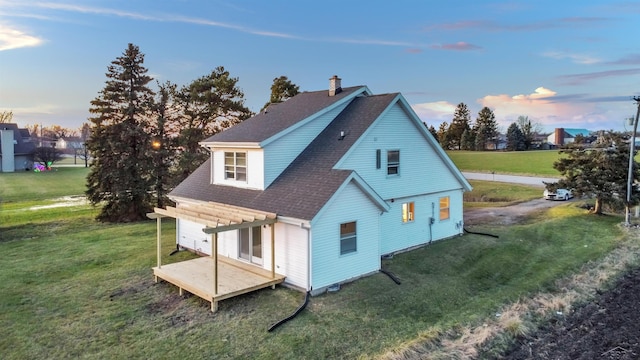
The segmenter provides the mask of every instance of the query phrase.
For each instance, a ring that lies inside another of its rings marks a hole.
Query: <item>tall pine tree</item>
[[[182,180],[203,163],[208,158],[209,153],[199,145],[201,141],[252,116],[251,112],[244,104],[244,93],[237,87],[238,78],[231,77],[229,72],[220,65],[208,75],[195,80],[190,84],[181,88],[176,95],[176,104],[180,113],[178,123],[174,127],[178,129],[177,142],[178,150],[176,172],[173,179],[178,182]]]
[[[488,143],[493,143],[495,148],[497,148],[498,132],[498,125],[492,110],[487,107],[483,107],[479,112],[475,123],[474,128],[476,135],[476,150],[485,150]]]
[[[460,150],[462,143],[462,136],[464,132],[470,130],[470,113],[468,108],[466,104],[460,103],[456,108],[454,114],[451,125],[449,127],[447,132],[450,142],[450,146],[451,146]]]
[[[105,86],[91,103],[91,135],[86,143],[93,159],[87,179],[87,197],[93,205],[103,205],[97,219],[102,221],[119,222],[140,221],[151,208],[153,181],[153,163],[151,153],[151,137],[148,132],[153,92],[147,85],[152,79],[147,73],[147,69],[143,66],[144,56],[136,45],[129,44],[125,52],[108,66]]]
[[[273,79],[273,83],[271,87],[271,93],[269,102],[266,103],[260,111],[262,111],[267,108],[270,104],[274,104],[283,102],[299,93],[299,86],[293,83],[285,76],[281,76]]]

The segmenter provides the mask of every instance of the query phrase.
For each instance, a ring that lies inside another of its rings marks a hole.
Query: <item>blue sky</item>
[[[59,125],[75,129],[87,121],[90,102],[104,86],[107,66],[133,42],[146,55],[144,64],[155,79],[184,85],[222,65],[238,80],[249,108],[255,112],[268,100],[273,79],[284,74],[304,91],[326,90],[331,75],[341,76],[343,86],[366,85],[375,93],[401,92],[424,122],[437,128],[442,121],[450,122],[457,103],[464,102],[470,108],[473,120],[484,105],[492,109],[503,131],[522,114],[551,132],[554,127],[625,130],[625,119],[635,115],[636,109],[632,96],[640,95],[640,1],[402,1],[352,0],[294,1],[84,0],[54,1],[0,0],[0,111],[13,110],[15,122],[23,126],[28,124]]]

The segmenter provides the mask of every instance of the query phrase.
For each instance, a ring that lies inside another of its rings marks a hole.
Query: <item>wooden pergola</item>
[[[153,268],[156,283],[160,278],[177,286],[181,294],[185,290],[210,302],[212,312],[217,311],[217,302],[221,300],[277,284],[283,282],[285,277],[275,273],[275,232],[276,214],[224,204],[209,202],[196,204],[180,205],[179,207],[155,208],[153,213],[147,214],[148,218],[157,219],[157,266]],[[163,266],[161,262],[162,251],[161,242],[161,221],[163,217],[179,218],[203,225],[203,232],[212,235],[212,253],[210,257],[184,261]],[[233,259],[218,255],[218,233],[233,230],[255,227],[265,225],[270,225],[271,235],[271,271]]]

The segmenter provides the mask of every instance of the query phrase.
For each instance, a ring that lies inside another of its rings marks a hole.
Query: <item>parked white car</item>
[[[549,200],[568,200],[574,197],[573,196],[572,190],[568,189],[556,189],[556,191],[550,191],[546,189],[545,188],[543,195],[544,199]]]

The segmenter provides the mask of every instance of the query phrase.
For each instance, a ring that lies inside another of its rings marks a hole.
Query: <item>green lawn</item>
[[[559,176],[558,171],[553,168],[553,164],[560,156],[557,150],[548,150],[544,151],[499,152],[495,151],[447,151],[447,153],[452,160],[462,171],[479,172],[488,172],[545,176]]]
[[[480,227],[474,230],[500,235],[499,239],[477,235],[464,235],[401,254],[384,262],[383,266],[402,280],[399,286],[383,274],[375,274],[344,286],[340,292],[313,297],[308,307],[298,317],[271,333],[267,332],[268,325],[289,315],[304,299],[303,293],[282,287],[263,290],[220,302],[219,311],[212,315],[208,303],[194,296],[179,297],[176,288],[166,283],[154,284],[151,268],[155,263],[155,222],[128,224],[102,224],[93,220],[96,210],[85,204],[59,208],[32,208],[39,203],[52,204],[48,199],[81,194],[86,169],[65,169],[45,174],[17,173],[0,175],[5,204],[0,215],[0,251],[3,256],[0,278],[0,351],[3,359],[132,358],[231,358],[285,359],[316,358],[326,359],[370,358],[404,346],[425,334],[456,329],[461,325],[482,324],[505,304],[541,290],[554,289],[554,280],[579,270],[586,262],[600,258],[625,241],[625,233],[617,225],[622,218],[614,216],[593,217],[571,203],[561,205],[546,215],[538,214],[533,222],[520,225]],[[172,221],[166,220],[163,226],[164,263],[191,257],[185,252],[171,257],[167,253],[175,246],[175,229]],[[32,188],[42,189],[35,197],[31,192]]]
[[[540,198],[542,194],[540,187],[515,184],[469,180],[474,190],[464,193],[465,208],[470,207],[505,206],[507,205]]]

